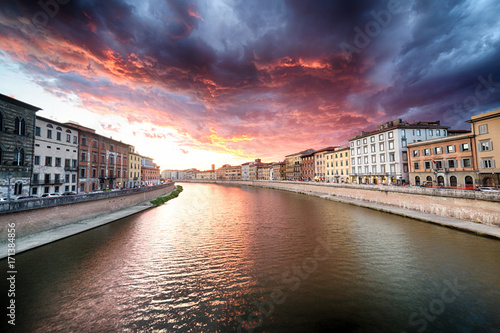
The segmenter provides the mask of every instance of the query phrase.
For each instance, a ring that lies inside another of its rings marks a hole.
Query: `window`
[[[482,125],[479,125],[479,134],[487,134],[488,132],[488,125],[486,124]]]
[[[22,182],[16,182],[15,185],[14,191],[14,195],[20,195],[22,193],[22,189],[23,185]]]
[[[448,163],[448,168],[455,168],[457,167],[457,163],[456,160],[449,160],[447,161]]]
[[[363,140],[363,144],[367,144],[367,140],[365,137]]]
[[[392,150],[394,149],[394,141],[390,141],[389,144],[389,149]]]
[[[481,161],[481,168],[495,168],[495,161],[491,159],[486,159]]]
[[[368,164],[368,156],[365,156],[364,159],[364,164]]]
[[[469,151],[471,150],[471,146],[470,143],[464,143],[459,145],[460,151]]]
[[[420,178],[421,177],[417,176],[415,178],[415,185],[418,186],[420,185]]]
[[[441,131],[440,130],[436,130],[436,136],[440,136],[441,135]]]
[[[386,166],[385,165],[381,165],[381,173],[385,173],[386,171]]]
[[[434,154],[442,154],[442,147],[435,147],[434,150]]]
[[[419,129],[416,130],[416,135],[419,136],[421,136],[421,130]]]
[[[379,136],[379,141],[383,141],[384,140],[384,136],[385,135],[381,134]]]
[[[377,173],[376,166],[372,166],[372,173],[375,174]]]
[[[388,133],[388,137],[389,139],[393,138],[394,134],[392,131]]]
[[[56,132],[56,140],[61,141],[62,140],[61,137],[62,133],[60,132]]]
[[[70,175],[69,174],[65,174],[65,183],[69,183],[70,181]]]
[[[389,160],[390,162],[394,162],[395,160],[395,154],[394,153],[390,153],[389,156]]]
[[[403,161],[407,161],[408,159],[407,152],[405,151],[403,152],[402,153],[402,157]]]
[[[87,138],[86,136],[82,136],[81,139],[81,145],[83,146],[87,146]]]
[[[419,170],[419,162],[414,162],[414,170]]]
[[[361,157],[358,157],[357,162],[359,166],[361,163]]]
[[[34,158],[34,165],[40,165],[40,156],[35,155]]]
[[[94,148],[98,148],[98,143],[96,138],[93,138],[92,141],[92,147]]]
[[[372,163],[376,163],[376,156],[374,155],[372,155]]]
[[[35,129],[35,135],[37,136],[41,136],[41,128],[37,126]]]
[[[453,145],[449,145],[447,146],[446,147],[446,153],[451,153],[455,152],[455,146]]]
[[[384,151],[384,143],[380,143],[379,146],[379,151]]]
[[[52,166],[52,157],[48,156],[46,156],[45,161],[45,166]]]
[[[81,157],[80,161],[85,162],[87,161],[87,152],[86,150],[82,150],[81,153]]]
[[[368,153],[368,148],[366,145],[363,149],[363,153],[366,154]]]
[[[370,139],[370,142],[373,142],[371,143],[375,142],[375,138],[373,135]]]
[[[443,163],[440,159],[439,161],[434,161],[434,165],[436,169],[442,169],[443,167]]]
[[[432,136],[433,136],[433,131],[431,128],[429,131],[429,135]]]
[[[110,151],[112,151],[113,153],[114,149],[114,145],[112,144],[110,144]]]
[[[51,129],[47,129],[47,137],[48,139],[52,139],[52,130]]]
[[[428,170],[426,169],[431,169],[431,162],[429,161],[425,161],[424,164],[425,169]]]
[[[489,151],[493,149],[491,141],[484,141],[479,143],[479,151]]]
[[[408,171],[408,164],[403,164],[403,172],[407,173]]]
[[[72,168],[75,169],[77,168],[77,160],[76,159],[72,159]]]
[[[105,154],[101,154],[101,163],[104,164],[105,162]]]
[[[57,183],[55,184],[60,183],[60,174],[55,174],[55,183]]]
[[[38,193],[38,188],[37,187],[33,187],[32,190],[32,195],[37,195]]]
[[[385,162],[385,154],[381,154],[380,157],[380,162],[383,163]]]
[[[73,144],[77,144],[78,140],[78,137],[77,136],[73,136]]]
[[[36,184],[39,182],[39,175],[38,173],[34,173],[33,176],[33,183]]]
[[[15,119],[15,129],[14,134],[21,135],[26,135],[26,123],[24,119],[25,118],[17,117]]]
[[[61,167],[61,158],[57,157],[55,159],[55,166],[57,167]]]
[[[85,168],[81,168],[80,171],[80,176],[81,178],[85,178],[86,176],[85,177],[86,171],[85,173]]]
[[[471,167],[471,159],[469,158],[465,158],[461,160],[462,167],[465,168]]]
[[[76,181],[76,174],[72,174],[71,177],[72,183],[75,183]]]
[[[351,165],[355,165],[355,158],[351,158]]]
[[[357,146],[360,146],[361,143],[360,140],[357,140],[356,143]]]
[[[371,151],[372,153],[376,152],[376,148],[375,145],[371,145]]]
[[[422,150],[422,156],[429,156],[431,155],[430,148],[426,148]]]
[[[66,134],[66,142],[70,143],[71,141],[71,135],[70,134]]]
[[[419,155],[419,150],[412,150],[412,157],[418,157]]]

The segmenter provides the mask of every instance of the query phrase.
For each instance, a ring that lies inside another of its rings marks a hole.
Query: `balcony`
[[[64,169],[64,171],[76,171],[74,172],[78,171],[78,169],[75,165],[74,167],[72,166],[65,166]]]
[[[57,179],[44,179],[42,180],[32,180],[32,185],[60,185],[64,183],[65,182],[61,179],[55,180]]]

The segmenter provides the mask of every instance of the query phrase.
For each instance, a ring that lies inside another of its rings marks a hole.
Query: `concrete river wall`
[[[338,184],[306,182],[274,181],[243,181],[221,180],[194,180],[190,181],[183,180],[180,182],[212,183],[223,184],[248,185],[290,191],[307,194],[326,195],[334,195],[338,197],[353,199],[360,201],[389,205],[430,214],[481,223],[490,226],[500,226],[500,193],[494,193],[448,189],[440,189],[416,187],[407,187],[372,185]]]
[[[9,223],[15,223],[16,229],[16,238],[25,237],[40,232],[75,223],[107,214],[148,201],[163,195],[173,190],[175,185],[171,183],[163,185],[125,190],[79,195],[5,202],[0,203],[0,235],[6,235]]]

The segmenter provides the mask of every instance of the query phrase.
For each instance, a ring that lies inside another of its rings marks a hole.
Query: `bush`
[[[177,186],[175,190],[171,192],[168,196],[162,197],[157,198],[149,202],[155,206],[158,206],[172,199],[177,197],[183,190],[182,186]]]

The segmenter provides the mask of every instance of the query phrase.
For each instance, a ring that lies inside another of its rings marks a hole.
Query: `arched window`
[[[22,182],[16,182],[15,184],[14,191],[14,195],[18,195],[22,194],[22,189],[23,185]]]
[[[450,179],[450,186],[452,186],[456,187],[457,185],[457,177],[453,176],[451,176]]]
[[[426,181],[432,182],[432,177],[431,176],[427,176],[426,179]]]
[[[418,186],[420,185],[420,178],[421,177],[417,176],[415,178],[415,185]]]
[[[444,186],[444,177],[442,176],[438,176],[437,180],[438,184],[436,185],[440,186]]]
[[[57,127],[56,130],[62,131],[62,128],[61,127]]]
[[[45,127],[49,128],[53,128],[54,127],[50,124],[46,124],[48,125]]]
[[[67,133],[72,133],[71,130],[67,129],[66,132]]]
[[[20,148],[15,148],[14,151],[14,160],[13,165],[19,166],[23,166],[24,164],[24,149]]]
[[[18,135],[26,135],[26,123],[24,119],[20,117],[16,117],[15,122],[15,129],[14,133]]]
[[[470,176],[466,176],[465,179],[465,184],[468,185],[473,185],[473,178]]]

